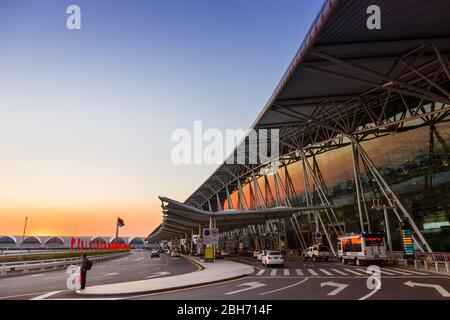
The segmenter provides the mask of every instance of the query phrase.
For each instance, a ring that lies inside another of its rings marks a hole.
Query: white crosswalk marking
[[[324,269],[319,269],[320,271],[327,275],[334,275],[328,271]]]
[[[284,276],[289,276],[290,274],[290,273],[289,269],[284,269]]]
[[[309,273],[310,271],[311,275],[316,276],[318,276],[318,273],[311,269],[307,269]]]
[[[300,276],[304,275],[301,269],[295,269],[296,272],[298,276]]]
[[[341,275],[347,275],[347,274],[337,269],[330,269],[333,271]]]
[[[385,270],[380,268],[380,273],[383,274],[390,275],[394,275],[396,274],[386,271]],[[367,273],[367,271],[363,269],[357,269],[359,270]]]
[[[273,269],[272,271],[271,269],[270,276],[275,276],[277,274],[277,270],[276,269]]]
[[[424,275],[428,275],[428,274],[416,271],[408,270],[406,271],[413,274]],[[404,271],[402,269],[394,268],[393,272],[395,270],[400,270]]]
[[[346,271],[352,273],[356,275],[359,275],[360,276],[365,274],[360,273],[350,269],[343,269]]]
[[[392,272],[399,274],[406,275],[411,275],[411,273],[400,271],[389,269],[391,273]]]
[[[257,274],[257,276],[261,276],[263,273],[264,275],[265,269],[261,269]]]

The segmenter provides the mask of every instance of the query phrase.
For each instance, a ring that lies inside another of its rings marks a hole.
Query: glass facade
[[[422,120],[411,121],[395,133],[391,133],[376,137],[368,137],[361,145],[380,173],[411,216],[434,251],[450,251],[450,168],[449,164],[450,146],[450,118],[439,119],[439,122],[431,124]],[[351,144],[315,155],[316,167],[312,157],[307,158],[312,168],[320,168],[315,174],[325,183],[327,195],[334,205],[336,215],[339,221],[344,223],[344,232],[360,232],[360,224],[356,197]],[[367,173],[364,163],[360,159],[359,164],[364,197],[369,218],[370,232],[381,232],[385,231],[383,211],[378,211],[372,208],[374,198],[385,203],[377,184],[371,175]],[[289,180],[286,175],[286,169],[293,186],[293,195],[290,200],[294,206],[306,206],[302,162],[298,161],[278,169],[279,181],[281,181],[285,190],[289,189]],[[269,207],[275,206],[276,193],[275,176],[274,173],[258,178],[258,184]],[[388,210],[394,250],[401,250],[400,227],[399,220],[392,210]],[[250,184],[243,184],[243,191],[248,207],[254,207],[250,190]],[[234,191],[231,196],[234,207],[238,209],[239,201],[238,192]],[[314,203],[320,203],[317,190],[313,190]],[[313,182],[311,175],[306,174],[311,189]],[[302,219],[301,228],[311,229],[311,225],[305,225]],[[283,203],[284,192],[278,195]],[[334,237],[333,228],[329,227],[330,232]],[[225,200],[224,209],[228,208]],[[365,224],[366,232],[369,225]]]

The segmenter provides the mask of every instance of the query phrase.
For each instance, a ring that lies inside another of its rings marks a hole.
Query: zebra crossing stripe
[[[307,269],[309,273],[310,271],[311,275],[316,276],[320,275],[319,274],[313,270],[311,269]]]
[[[296,272],[298,276],[300,276],[304,275],[301,269],[295,269]]]
[[[384,270],[380,268],[380,273],[388,275],[396,275],[395,273],[389,272]],[[362,270],[362,271],[366,272],[366,271],[362,269],[358,269],[358,270]]]
[[[261,269],[257,274],[257,276],[261,276],[265,271],[265,269]]]
[[[289,276],[290,274],[290,273],[289,269],[284,269],[284,276]]]
[[[341,275],[347,275],[347,274],[337,269],[330,269],[337,273]]]
[[[320,271],[327,275],[334,275],[328,271],[324,269],[319,269]]]
[[[411,275],[411,273],[407,273],[407,272],[400,271],[389,269],[390,271],[398,274],[407,275]]]
[[[360,276],[365,274],[362,274],[353,270],[349,269],[343,269],[346,270],[348,272],[355,274],[355,275],[359,275]]]
[[[277,271],[278,270],[274,269],[272,270],[271,271],[270,276],[275,276],[277,272]]]
[[[410,270],[406,271],[413,274],[424,275],[428,275],[428,274],[420,272]],[[394,268],[395,269],[391,271],[397,270],[401,270],[402,269]]]

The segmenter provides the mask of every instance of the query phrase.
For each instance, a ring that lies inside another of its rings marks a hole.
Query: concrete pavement
[[[95,286],[88,287],[84,290],[77,291],[78,295],[88,296],[111,296],[150,293],[180,289],[225,281],[238,278],[252,274],[254,272],[254,268],[248,265],[228,260],[217,260],[213,263],[201,263],[197,258],[197,263],[199,263],[205,268],[196,272],[192,272],[180,275],[166,277],[162,279],[152,279]]]
[[[163,254],[158,258],[150,258],[150,251],[143,251],[141,252],[133,252],[128,256],[104,262],[94,263],[92,268],[88,273],[87,286],[93,286],[118,282],[142,280],[150,277],[155,278],[191,272],[195,271],[197,267],[191,263],[182,258],[173,258],[167,255]],[[58,296],[65,297],[73,297],[72,291],[66,290],[66,280],[68,276],[63,269],[41,273],[9,276],[5,278],[0,278],[0,299],[28,299],[40,296],[49,292],[58,292]]]

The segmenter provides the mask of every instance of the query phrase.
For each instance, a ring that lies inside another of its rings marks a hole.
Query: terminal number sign
[[[402,234],[402,240],[404,249],[404,253],[408,256],[410,256],[414,255],[414,246],[413,241],[412,234],[411,230],[405,229],[403,229],[401,230]]]

